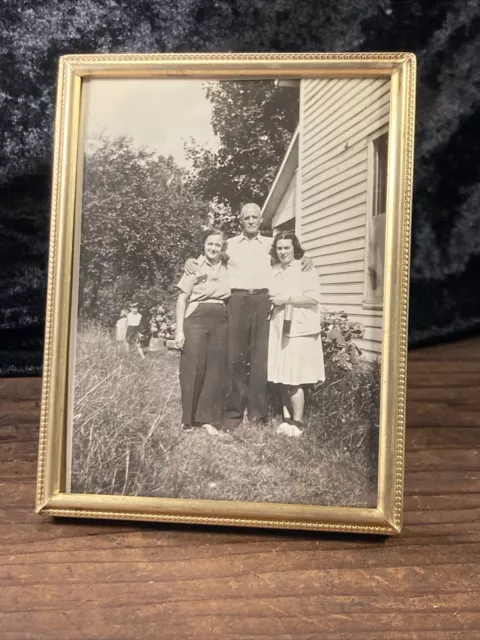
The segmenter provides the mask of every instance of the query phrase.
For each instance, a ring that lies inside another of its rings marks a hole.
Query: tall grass
[[[376,501],[376,423],[374,398],[375,370],[353,371],[340,383],[309,393],[304,435],[299,439],[291,439],[275,433],[279,418],[273,413],[265,426],[247,424],[225,437],[213,437],[198,429],[186,435],[181,428],[180,391],[178,381],[178,354],[165,350],[149,354],[143,361],[136,352],[126,353],[118,351],[112,338],[99,327],[92,324],[80,327],[77,338],[72,449],[72,492],[191,498],[332,505],[373,506]],[[365,395],[366,380],[372,386],[371,393]]]

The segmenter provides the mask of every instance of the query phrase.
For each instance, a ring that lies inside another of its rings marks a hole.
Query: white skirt
[[[270,324],[268,362],[268,380],[272,382],[295,386],[305,384],[312,384],[325,381],[325,374],[321,333],[306,336],[290,337],[283,334],[283,314],[273,315]]]

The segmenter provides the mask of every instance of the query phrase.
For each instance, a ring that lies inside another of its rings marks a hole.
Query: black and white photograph
[[[340,76],[267,79],[94,78],[83,81],[80,117],[80,147],[76,206],[77,228],[70,348],[72,372],[68,430],[67,479],[69,493],[372,508],[377,505],[388,148],[391,90],[389,78]]]

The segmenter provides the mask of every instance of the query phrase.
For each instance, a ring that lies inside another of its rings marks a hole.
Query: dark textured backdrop
[[[0,11],[0,375],[40,375],[41,369],[52,148],[53,109],[58,56],[68,53],[95,52],[274,51],[411,51],[417,54],[419,68],[411,287],[410,345],[454,338],[480,330],[480,152],[480,0],[257,0],[43,0],[3,0]]]

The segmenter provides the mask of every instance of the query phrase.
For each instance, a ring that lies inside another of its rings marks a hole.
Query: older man
[[[241,234],[229,240],[227,245],[229,281],[232,293],[228,305],[228,366],[229,382],[225,405],[225,428],[231,428],[241,422],[246,407],[250,421],[262,420],[267,412],[267,374],[269,323],[268,318],[270,307],[268,288],[271,272],[271,264],[270,251],[272,239],[258,233],[261,222],[261,211],[258,205],[250,203],[242,207],[240,214],[243,230]]]
[[[228,376],[227,393],[224,409],[224,429],[229,430],[240,424],[247,408],[248,418],[253,422],[261,421],[266,415],[268,406],[267,391],[268,341],[270,303],[268,293],[268,288],[271,275],[271,262],[270,251],[272,244],[272,238],[261,235],[259,231],[262,219],[260,207],[254,203],[248,203],[241,208],[240,217],[243,229],[241,234],[228,240],[227,245],[229,283],[232,293],[227,305],[228,321]],[[195,273],[196,261],[189,260],[185,266],[187,273]],[[303,268],[312,269],[312,262],[306,257]]]

